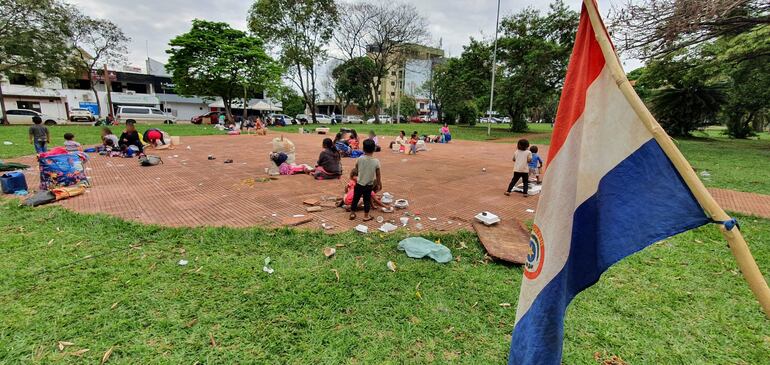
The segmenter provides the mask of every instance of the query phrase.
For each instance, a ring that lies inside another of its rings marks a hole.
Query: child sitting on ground
[[[107,127],[103,127],[101,131],[101,137],[102,143],[105,149],[106,150],[110,151],[114,148],[119,145],[119,140],[117,136]]]
[[[531,160],[529,163],[529,178],[534,178],[537,185],[541,184],[541,171],[543,164],[542,160],[538,154],[538,147],[533,145],[529,149],[532,154]]]
[[[378,142],[378,138],[374,130],[370,130],[369,135],[369,139],[373,140],[375,144],[375,152],[380,152],[381,150],[381,148]]]
[[[83,149],[80,143],[77,142],[73,139],[75,138],[74,134],[70,133],[65,133],[64,136],[65,141],[64,144],[64,148],[69,152],[81,152],[84,150]]]
[[[350,132],[349,137],[347,141],[349,146],[352,150],[359,150],[360,144],[359,139],[357,133],[353,128]]]
[[[418,134],[415,130],[411,136],[410,140],[409,141],[410,149],[409,154],[416,154],[417,152],[417,143],[419,139]]]
[[[372,193],[382,190],[380,164],[379,160],[373,157],[375,150],[375,146],[374,141],[368,139],[363,142],[364,156],[357,159],[355,168],[358,178],[354,188],[354,194],[351,203],[351,207],[350,220],[356,219],[356,212],[359,201],[363,197],[364,213],[363,221],[368,221],[373,219],[369,214],[372,203]]]
[[[355,186],[356,186],[358,178],[356,169],[353,169],[350,174],[350,179],[346,185],[344,193],[343,198],[338,204],[338,206],[344,206],[347,211],[351,211],[351,206],[354,195]],[[377,209],[385,206],[373,190],[371,193],[372,208],[373,207]]]
[[[255,131],[257,135],[266,135],[267,133],[267,128],[261,119],[262,118],[257,117],[255,121]]]

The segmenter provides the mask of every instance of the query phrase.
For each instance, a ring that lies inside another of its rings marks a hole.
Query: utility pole
[[[108,109],[107,107],[108,116],[115,118],[114,117],[111,95],[111,82],[106,64],[105,64],[103,69],[105,86],[107,93],[107,101]]]
[[[401,68],[399,64],[399,67],[397,71],[396,80],[396,97],[397,109],[396,124],[400,122],[400,116],[401,86]]]
[[[495,78],[496,70],[496,59],[497,45],[499,24],[500,0],[498,0],[497,5],[497,11],[495,32],[494,49],[493,53],[492,70],[491,82],[490,95],[489,107],[487,112],[488,118],[487,120],[488,124],[487,136],[491,136],[491,127],[493,107],[494,93]]]

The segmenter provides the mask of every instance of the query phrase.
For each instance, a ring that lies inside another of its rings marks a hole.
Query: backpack
[[[164,162],[162,160],[160,157],[152,155],[147,155],[139,158],[139,162],[141,166],[154,166]]]

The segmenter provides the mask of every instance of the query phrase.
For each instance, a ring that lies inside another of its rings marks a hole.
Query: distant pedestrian
[[[50,134],[48,128],[42,124],[42,120],[40,116],[33,116],[32,120],[34,124],[29,128],[29,136],[30,144],[33,144],[37,154],[47,152],[47,144],[50,143]]]
[[[517,143],[517,149],[513,156],[514,168],[514,172],[513,177],[505,193],[505,195],[509,196],[519,179],[523,179],[523,194],[526,198],[528,195],[529,164],[532,160],[532,154],[528,149],[530,145],[527,139],[520,139]]]

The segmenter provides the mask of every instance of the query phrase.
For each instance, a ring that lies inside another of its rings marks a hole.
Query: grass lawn
[[[739,140],[727,138],[718,131],[695,133],[695,137],[677,140],[677,145],[693,167],[697,170],[699,176],[706,186],[749,192],[765,194],[770,194],[770,133],[762,133],[757,137],[745,140]],[[710,176],[702,176],[701,171],[707,171]]]
[[[80,215],[56,207],[22,208],[14,201],[0,201],[0,278],[0,363],[98,363],[106,350],[114,348],[109,364],[166,363],[303,363],[307,364],[434,363],[500,364],[506,361],[521,274],[520,268],[483,262],[483,251],[472,233],[430,236],[448,246],[459,259],[444,266],[429,260],[411,260],[395,248],[400,236],[340,234],[284,230],[210,228],[178,229],[135,224],[104,216]],[[718,231],[712,225],[661,242],[614,266],[597,285],[577,297],[567,314],[564,364],[597,364],[593,354],[620,356],[631,364],[770,364],[770,323],[754,300]],[[770,271],[770,221],[741,216],[744,232],[765,275]],[[321,255],[322,247],[344,244],[330,260]],[[273,275],[262,272],[264,258],[272,257]],[[397,273],[386,269],[388,259],[398,263]],[[62,352],[57,349],[57,340],[73,343]],[[70,354],[84,349],[90,349],[80,357]],[[187,267],[176,264],[181,259],[189,260]]]
[[[34,147],[29,143],[28,134],[28,130],[29,126],[0,126],[0,143],[7,141],[13,142],[12,145],[0,144],[0,159],[16,157],[34,154]],[[51,136],[51,146],[62,146],[64,141],[63,135],[68,132],[75,134],[75,140],[84,145],[93,145],[101,143],[101,127],[79,125],[48,126]],[[177,124],[173,125],[157,125],[153,126],[168,132],[172,135],[186,136],[203,135],[215,135],[224,134],[220,131],[209,127],[205,128],[202,126],[190,124]],[[111,127],[112,132],[119,136],[123,129],[123,125]],[[147,129],[148,125],[138,125],[138,129],[140,133]]]

